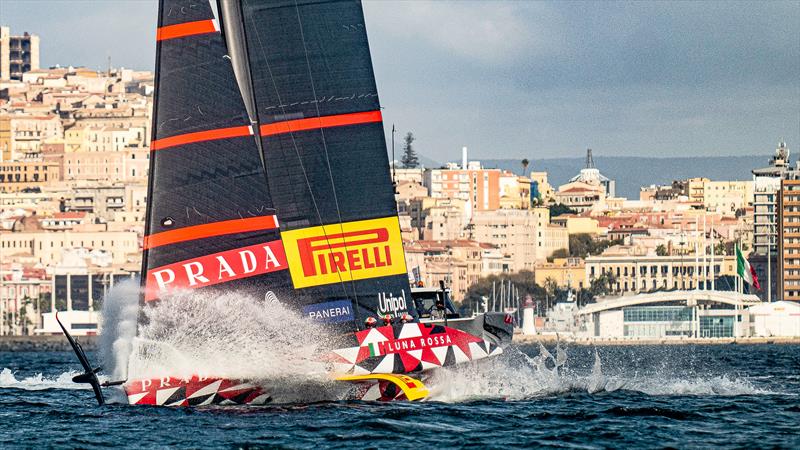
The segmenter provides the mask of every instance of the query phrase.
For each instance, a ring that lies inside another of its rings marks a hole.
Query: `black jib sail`
[[[159,299],[170,288],[221,288],[276,299],[310,318],[346,330],[357,329],[367,316],[409,313],[410,293],[378,99],[360,1],[218,0],[224,26],[221,34],[208,2],[161,0],[160,7],[154,120],[144,266],[146,301]]]

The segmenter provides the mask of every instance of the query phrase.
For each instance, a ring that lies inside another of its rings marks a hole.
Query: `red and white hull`
[[[422,384],[420,380],[403,375],[409,374],[418,378],[433,369],[482,359],[502,353],[502,348],[463,331],[439,325],[411,323],[366,329],[354,334],[354,346],[335,350],[324,357],[332,364],[331,377],[343,380],[344,388],[327,400],[360,400],[379,401],[406,400],[415,382]],[[131,405],[185,406],[226,405],[263,405],[274,401],[274,388],[263,382],[192,376],[187,378],[170,377],[132,380],[125,383],[124,388]]]

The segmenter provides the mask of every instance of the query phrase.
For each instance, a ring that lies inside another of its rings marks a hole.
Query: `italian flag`
[[[744,256],[738,246],[736,246],[737,268],[737,272],[740,277],[746,282],[750,285],[754,286],[757,290],[761,288],[755,271]]]

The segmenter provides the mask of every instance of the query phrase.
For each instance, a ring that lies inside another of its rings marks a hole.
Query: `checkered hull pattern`
[[[354,346],[335,350],[326,356],[332,364],[332,372],[341,375],[390,374],[418,373],[438,368],[482,359],[502,353],[502,349],[488,341],[459,330],[439,325],[408,323],[368,329],[353,334]],[[269,389],[246,381],[217,378],[203,378],[195,376],[188,379],[170,378],[136,380],[126,383],[124,387],[131,405],[182,406],[231,405],[262,405],[270,402]],[[407,400],[401,389],[389,382],[376,380],[355,382],[354,389],[347,395],[346,400],[390,401],[395,400]]]
[[[355,333],[356,345],[336,350],[329,355],[335,374],[356,375],[386,373],[402,374],[419,372],[482,359],[502,353],[502,349],[489,341],[459,330],[439,325],[411,323],[373,328]]]
[[[203,378],[195,376],[187,379],[169,378],[135,380],[125,384],[124,388],[130,405],[176,406],[236,405],[262,405],[270,402],[270,396],[261,387],[239,380],[230,380],[218,378]]]

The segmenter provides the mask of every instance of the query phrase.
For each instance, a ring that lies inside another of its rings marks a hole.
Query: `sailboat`
[[[174,291],[234,292],[267,302],[276,301],[327,330],[335,344],[326,355],[333,380],[360,386],[353,395],[364,400],[414,400],[426,397],[425,375],[439,368],[498,355],[511,338],[512,326],[508,316],[490,313],[460,318],[442,286],[432,305],[414,299],[407,272],[379,102],[361,4],[358,0],[217,0],[216,14],[209,1],[161,0],[159,6],[154,106],[142,278],[142,307],[160,307]],[[252,380],[203,375],[127,379],[123,385],[129,404],[184,406],[215,404],[261,404],[271,401],[269,387]]]

